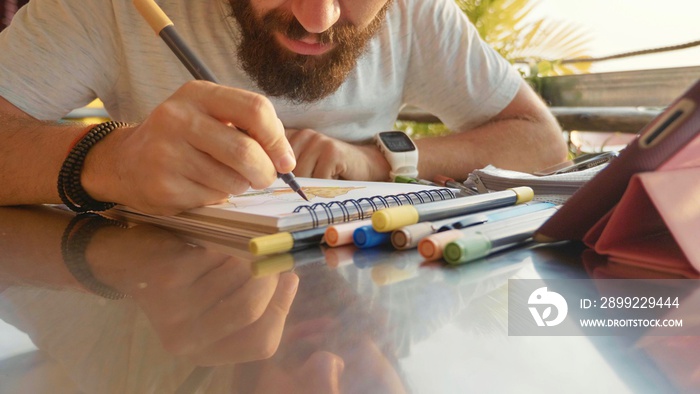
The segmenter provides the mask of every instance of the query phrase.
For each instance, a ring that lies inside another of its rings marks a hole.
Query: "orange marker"
[[[326,228],[324,236],[326,244],[329,246],[334,247],[345,245],[353,244],[353,234],[356,229],[363,226],[371,225],[371,219],[364,220],[358,220],[341,224],[331,225]]]
[[[465,234],[460,230],[450,230],[448,231],[436,233],[423,238],[418,244],[418,250],[422,257],[427,261],[439,260],[443,255],[443,249],[448,243],[457,239]]]

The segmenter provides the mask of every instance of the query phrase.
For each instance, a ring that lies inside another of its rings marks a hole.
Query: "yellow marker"
[[[265,255],[284,252],[292,249],[294,245],[294,240],[289,232],[283,232],[254,238],[249,241],[249,251],[254,255]]]
[[[512,205],[519,204],[530,201],[535,197],[532,189],[528,187],[517,187],[502,191],[464,197],[448,200],[431,202],[414,206],[410,205],[388,208],[377,211],[372,216],[372,224],[374,229],[379,232],[388,232],[396,229],[423,221],[435,220]]]
[[[254,255],[265,255],[285,252],[299,250],[308,247],[318,245],[322,242],[325,231],[325,227],[312,228],[313,229],[290,232],[283,232],[254,238],[249,241],[249,251]]]

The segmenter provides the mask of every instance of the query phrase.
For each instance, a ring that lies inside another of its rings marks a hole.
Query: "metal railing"
[[[636,133],[663,110],[669,104],[700,78],[700,67],[674,68],[547,77],[538,79],[536,89],[548,105],[564,130],[601,131],[611,131],[627,133]],[[398,120],[428,123],[440,123],[439,119],[431,114],[414,107],[403,109]]]

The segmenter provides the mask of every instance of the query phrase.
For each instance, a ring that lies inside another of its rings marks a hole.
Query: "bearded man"
[[[373,141],[377,133],[391,129],[401,108],[413,104],[438,116],[453,133],[414,141],[420,154],[416,167],[422,179],[441,174],[463,180],[471,170],[490,164],[528,172],[563,160],[566,151],[560,130],[547,108],[507,62],[483,42],[453,0],[158,0],[184,39],[218,77],[220,84],[194,80],[164,43],[155,36],[129,0],[33,0],[16,14],[11,26],[0,34],[0,182],[0,205],[61,202],[55,182],[67,154],[87,131],[92,136],[95,129],[57,123],[67,112],[100,98],[112,119],[126,123],[111,126],[109,135],[99,134],[83,151],[76,189],[89,202],[116,202],[153,214],[171,214],[218,201],[247,189],[268,187],[279,173],[293,172],[298,176],[360,180],[390,180],[391,162]]]

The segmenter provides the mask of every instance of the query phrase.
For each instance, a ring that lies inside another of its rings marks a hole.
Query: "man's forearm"
[[[66,126],[37,121],[29,117],[1,114],[0,119],[0,186],[0,205],[11,205],[49,203],[61,203],[57,191],[57,179],[60,168],[72,141],[78,136],[85,126],[78,125]]]
[[[439,174],[462,180],[474,169],[482,168],[490,164],[500,168],[529,172],[563,161],[566,157],[567,148],[560,130],[553,118],[545,119],[518,118],[495,120],[469,131],[454,133],[444,137],[426,138],[416,140],[420,152],[419,173],[422,178],[430,179]]]

